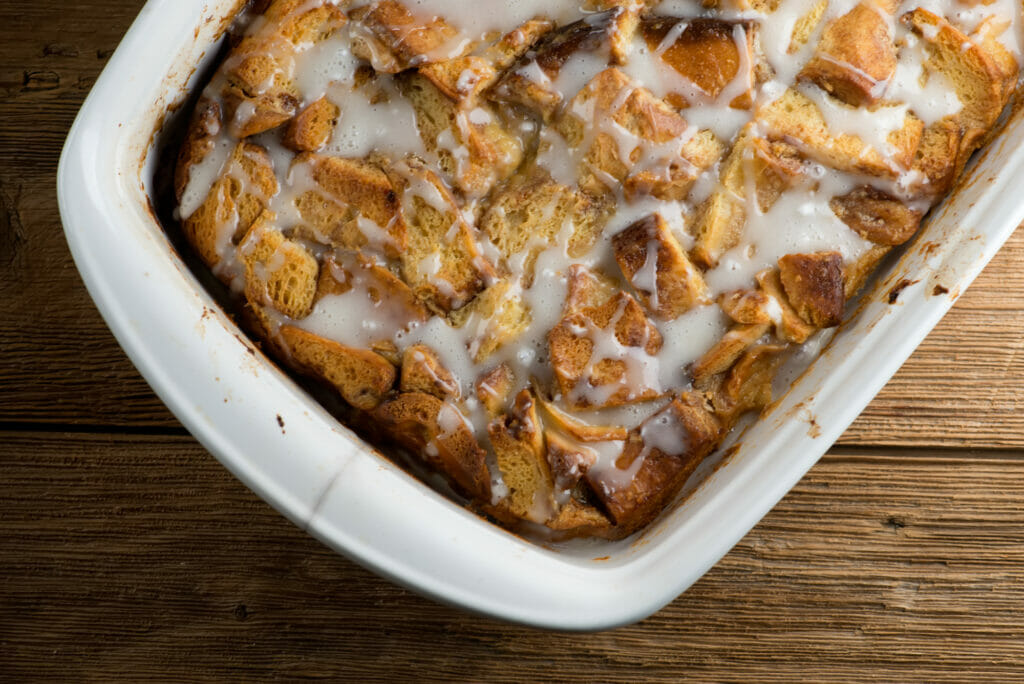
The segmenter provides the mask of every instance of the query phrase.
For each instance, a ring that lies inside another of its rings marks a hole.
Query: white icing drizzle
[[[688,124],[682,135],[657,145],[634,133],[578,95],[612,62],[610,44],[570,54],[556,74],[546,73],[530,53],[513,70],[561,99],[558,116],[572,115],[584,122],[582,141],[571,148],[556,128],[475,102],[456,108],[453,130],[447,127],[428,147],[449,152],[460,177],[474,161],[465,142],[489,124],[500,125],[537,145],[525,158],[570,191],[577,191],[586,170],[596,176],[617,206],[588,254],[569,256],[569,246],[577,227],[570,215],[552,240],[538,233],[519,254],[507,258],[475,228],[490,199],[441,190],[409,167],[422,162],[436,169],[437,159],[421,138],[414,109],[398,88],[401,77],[379,73],[368,79],[356,78],[362,64],[349,49],[353,33],[364,29],[351,22],[317,45],[270,45],[280,69],[257,89],[267,90],[283,77],[294,87],[302,108],[325,96],[341,110],[324,155],[361,159],[373,155],[405,181],[399,200],[407,210],[414,195],[442,213],[461,212],[442,241],[454,241],[461,227],[467,228],[479,252],[476,264],[509,285],[503,299],[519,301],[528,314],[522,331],[479,364],[474,360],[494,322],[474,313],[458,327],[439,314],[422,321],[400,301],[372,295],[372,267],[415,270],[443,294],[458,300],[454,285],[442,278],[441,251],[433,251],[414,264],[395,262],[398,247],[389,230],[359,214],[355,223],[369,242],[360,255],[326,247],[328,236],[304,233],[302,242],[348,291],[322,296],[306,318],[288,323],[348,346],[393,345],[400,353],[417,343],[428,346],[455,380],[457,400],[446,401],[436,419],[443,437],[468,425],[485,448],[490,417],[476,395],[480,374],[503,364],[512,372],[517,389],[531,385],[549,393],[560,410],[580,401],[596,407],[624,390],[630,403],[613,408],[573,411],[573,417],[591,425],[621,426],[639,433],[643,449],[625,470],[617,466],[624,441],[589,442],[579,447],[594,458],[587,478],[610,493],[628,486],[653,448],[669,456],[684,454],[689,437],[665,408],[671,395],[691,389],[689,367],[726,335],[731,323],[717,304],[701,303],[669,322],[647,312],[663,341],[655,354],[648,354],[645,343],[622,345],[614,331],[627,306],[623,300],[611,323],[601,328],[584,319],[571,327],[573,334],[591,341],[593,348],[584,379],[602,359],[622,362],[622,380],[598,386],[581,381],[564,397],[556,392],[547,335],[564,318],[571,269],[578,265],[612,278],[623,291],[644,290],[651,310],[659,308],[658,242],[646,243],[646,260],[626,284],[612,251],[609,238],[649,215],[658,213],[686,253],[696,245],[691,226],[701,204],[718,188],[722,161],[700,171],[680,154],[697,132],[708,129],[726,145],[764,108],[795,87],[818,107],[832,137],[854,135],[889,164],[896,178],[883,181],[808,163],[806,176],[762,211],[750,172],[742,200],[745,217],[740,243],[720,256],[717,266],[703,273],[711,303],[721,293],[754,287],[755,276],[787,254],[837,250],[848,263],[860,258],[873,246],[835,216],[828,202],[862,185],[873,185],[923,210],[929,206],[910,193],[923,180],[919,172],[898,167],[889,138],[913,114],[927,126],[963,109],[952,82],[929,66],[926,43],[893,18],[920,5],[969,34],[993,14],[1005,20],[992,33],[1019,60],[1023,43],[1020,0],[971,5],[950,0],[906,0],[892,17],[882,11],[898,48],[896,72],[871,90],[882,102],[871,110],[850,107],[796,76],[811,58],[825,25],[851,11],[862,0],[831,0],[805,43],[793,43],[794,27],[820,0],[782,0],[772,14],[755,12],[746,0],[725,0],[713,11],[697,0],[664,0],[649,13],[678,19],[654,49],[637,33],[618,68],[630,79],[609,109],[615,114],[639,87],[662,99],[680,95],[689,106],[679,112]],[[532,18],[547,18],[562,26],[598,14],[581,6],[581,0],[509,0],[499,3],[452,0],[405,0],[406,8],[423,20],[442,19],[459,33],[420,62],[473,52]],[[699,16],[729,20],[740,60],[736,76],[713,98],[661,58]],[[315,181],[310,164],[282,144],[279,129],[249,139],[268,151],[280,189],[275,196],[261,198],[276,217],[274,227],[289,236],[298,225],[315,232],[298,214],[295,200],[310,190],[333,202]],[[209,130],[207,154],[191,167],[177,213],[183,221],[194,215],[220,177],[231,176],[245,192],[258,194],[232,156],[238,143],[227,124]],[[684,199],[627,196],[618,179],[584,160],[598,135],[606,135],[631,174],[643,172],[667,181],[680,168],[696,180]],[[239,218],[237,211],[216,226],[217,273],[238,290],[245,279],[240,259],[257,241],[233,245]],[[254,268],[262,278],[284,265],[287,252],[282,248]],[[509,494],[492,456],[489,463],[494,504]],[[248,34],[270,36],[274,27],[258,16],[248,24]],[[256,108],[245,101],[235,112],[234,125],[246,124]],[[530,516],[542,522],[551,512],[546,500],[536,499]],[[225,82],[219,74],[205,93],[218,101]],[[327,4],[349,7],[333,0],[306,0],[295,12]],[[548,222],[561,208],[553,204],[538,210]],[[467,86],[481,74],[466,69],[458,83]],[[747,110],[730,105],[745,93],[750,96]],[[768,314],[778,320],[783,310],[771,299]],[[764,59],[768,69],[754,70],[754,59]],[[427,453],[438,453],[436,440],[427,445]],[[284,322],[282,314],[269,312],[272,321]]]

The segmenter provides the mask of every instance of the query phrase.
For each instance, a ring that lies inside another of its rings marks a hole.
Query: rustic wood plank
[[[61,228],[55,195],[56,169],[64,139],[82,101],[118,42],[144,2],[138,0],[44,3],[27,0],[6,0],[0,4],[0,294],[0,421],[70,422],[112,425],[153,425],[176,427],[177,422],[156,398],[117,345],[93,305],[74,268]]]
[[[0,423],[68,424],[178,429],[178,423],[153,394],[123,354],[93,307],[73,266],[61,230],[53,188],[59,150],[79,104],[140,6],[142,0],[96,0],[84,3],[42,3],[18,0],[0,6],[0,51],[0,217],[0,321]],[[1024,411],[1020,411],[1024,372],[1024,270],[1024,233],[1019,231],[916,354],[844,437],[843,444],[994,447],[1024,447]]]
[[[1024,230],[1019,228],[971,287],[842,438],[844,444],[965,447],[1024,447],[1024,267]]]
[[[1024,452],[951,453],[942,451],[845,449],[828,455],[755,530],[687,594],[639,625],[594,635],[560,635],[507,625],[431,603],[359,569],[309,538],[249,493],[188,438],[6,433],[0,477],[0,670],[10,679],[63,679],[251,677],[358,677],[360,682],[414,678],[418,681],[635,681],[642,676],[654,681],[705,680],[951,680],[967,677],[1008,680],[1024,677]]]

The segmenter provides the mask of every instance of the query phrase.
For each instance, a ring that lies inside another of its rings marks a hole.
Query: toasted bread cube
[[[733,95],[728,105],[740,109],[749,109],[753,103],[751,92],[754,84],[756,59],[754,51],[756,25],[749,21],[727,21],[715,18],[680,19],[675,17],[649,16],[642,21],[640,31],[650,51],[698,88],[709,100],[716,101],[733,82],[745,85],[742,92]],[[681,108],[696,104],[688,101],[685,93],[673,93],[664,97],[673,106]],[[664,45],[670,33],[676,34],[675,39],[668,47]],[[686,22],[685,29],[677,32],[678,22]]]
[[[518,174],[493,197],[479,224],[482,230],[508,261],[521,263],[523,273],[530,274],[537,254],[556,242],[567,226],[571,226],[571,233],[565,246],[566,253],[572,258],[579,258],[588,252],[600,237],[611,208],[603,198],[596,198],[556,182],[543,170],[534,166],[529,172]]]
[[[747,350],[744,354],[729,371],[724,381],[712,397],[715,414],[726,429],[730,429],[741,415],[749,411],[760,410],[772,402],[772,382],[783,360],[786,347],[778,345],[757,345]]]
[[[872,106],[880,99],[889,80],[895,72],[897,57],[889,18],[873,3],[862,2],[845,14],[832,21],[824,28],[814,56],[803,68],[797,78],[811,82],[834,97],[854,107]]]
[[[615,527],[612,521],[596,506],[585,501],[578,500],[575,495],[577,487],[568,502],[562,505],[556,517],[546,522],[546,527],[561,534],[564,538],[585,537],[593,537],[611,539],[618,539],[628,536],[628,532],[624,532]]]
[[[523,156],[523,144],[519,139],[504,129],[497,114],[485,103],[475,103],[472,108],[463,107],[448,97],[429,80],[418,74],[412,74],[402,80],[402,90],[413,106],[420,135],[427,151],[438,156],[438,163],[450,184],[469,197],[482,197],[497,183],[510,176],[520,164]]]
[[[694,386],[698,388],[705,388],[711,385],[714,377],[728,370],[740,357],[745,351],[770,331],[772,325],[765,323],[752,324],[735,326],[725,333],[721,339],[699,359],[694,363],[690,370]]]
[[[475,385],[476,396],[490,418],[495,418],[505,410],[514,389],[515,377],[513,372],[507,364],[502,363],[480,375]]]
[[[808,254],[788,254],[778,260],[780,281],[790,303],[804,321],[817,328],[833,327],[841,323],[845,302],[845,287],[842,256],[837,252],[819,252]]]
[[[409,347],[403,352],[399,388],[403,392],[420,392],[433,395],[443,400],[459,400],[461,392],[458,382],[431,348],[421,343]]]
[[[484,49],[481,54],[465,56],[425,65],[419,68],[419,72],[433,83],[442,92],[451,99],[461,103],[475,103],[482,93],[493,86],[507,67],[523,55],[538,38],[554,28],[553,22],[540,19],[532,19],[505,35],[498,41]]]
[[[399,255],[407,246],[407,229],[400,212],[398,192],[388,175],[377,165],[369,161],[303,153],[296,158],[291,171],[293,176],[303,172],[309,175],[316,189],[306,190],[295,199],[295,205],[306,226],[300,234],[336,247],[352,250],[373,247],[393,257]]]
[[[861,236],[875,243],[890,246],[900,245],[910,239],[917,230],[923,216],[923,211],[915,209],[885,192],[869,186],[863,186],[854,189],[845,195],[833,198],[828,204],[836,216]]]
[[[820,23],[829,4],[828,0],[819,0],[804,14],[799,17],[794,24],[790,39],[790,43],[787,50],[788,54],[795,54],[803,47],[814,33]],[[780,0],[768,0],[768,2],[774,3],[775,7],[770,8],[773,12],[777,7]],[[762,3],[766,0],[757,0]]]
[[[548,431],[546,435],[546,456],[557,488],[563,491],[574,488],[588,470],[597,460],[597,453],[586,445],[574,439],[556,431]],[[618,441],[624,441],[628,436],[628,432],[623,429],[624,434]]]
[[[453,404],[426,393],[412,392],[401,394],[382,403],[373,413],[373,418],[390,439],[411,451],[448,478],[459,493],[480,501],[489,501],[491,494],[490,477],[486,462],[486,453],[481,447],[461,411]]]
[[[765,270],[758,274],[756,278],[762,291],[774,300],[778,306],[774,321],[776,335],[782,339],[795,344],[803,344],[815,332],[815,328],[804,320],[790,302],[787,297],[777,270]]]
[[[1004,107],[1009,96],[1002,65],[992,55],[950,24],[946,19],[921,8],[917,8],[903,15],[901,21],[919,35],[927,43],[929,54],[928,67],[940,72],[952,83],[963,106],[957,117],[965,132],[961,145],[962,156],[969,156],[971,150],[981,143],[981,137],[989,131]]]
[[[690,261],[660,214],[652,214],[636,222],[611,238],[616,259],[627,281],[631,284],[647,310],[664,320],[673,320],[692,308],[707,301],[707,286],[700,272]]]
[[[315,152],[329,143],[340,114],[340,108],[324,96],[307,107],[292,120],[286,130],[282,141],[284,145],[297,152]]]
[[[529,308],[518,293],[515,285],[511,281],[505,280],[496,283],[477,296],[470,305],[452,315],[453,321],[460,327],[471,326],[477,333],[470,345],[470,352],[477,363],[482,363],[506,344],[513,342],[527,330],[532,320]]]
[[[553,515],[556,509],[554,498],[552,474],[546,458],[543,428],[538,420],[535,400],[530,390],[524,389],[517,395],[512,409],[506,414],[491,422],[488,427],[488,434],[502,478],[509,491],[508,495],[499,505],[517,518],[543,523]]]
[[[960,154],[962,132],[957,115],[944,117],[925,128],[912,168],[921,180],[916,183],[908,183],[908,190],[920,196],[938,198],[948,193],[968,158]]]
[[[742,237],[748,208],[747,204],[755,198],[746,198],[748,190],[753,187],[760,211],[767,211],[785,190],[794,186],[806,176],[807,162],[795,147],[783,141],[771,141],[753,136],[750,126],[741,131],[719,171],[719,185],[699,207],[694,223],[696,243],[691,255],[694,261],[707,268],[714,268],[723,253],[738,244]]]
[[[700,173],[718,160],[724,148],[710,131],[688,132],[689,125],[670,105],[636,84],[620,70],[611,67],[597,75],[573,99],[557,127],[572,149],[588,144],[579,169],[581,189],[598,196],[615,190],[609,184],[613,180],[623,184],[628,200],[645,194],[666,200],[682,200]],[[677,147],[673,142],[677,139],[682,141]]]
[[[474,331],[469,351],[476,363],[483,363],[493,354],[505,345],[519,338],[530,325],[531,317],[529,308],[519,294],[517,286],[511,280],[502,280],[483,291],[467,306],[451,314],[451,320],[456,327],[468,329]]]
[[[791,88],[779,98],[758,109],[756,117],[760,125],[768,130],[772,139],[792,139],[811,157],[840,171],[861,173],[882,178],[894,179],[911,166],[924,129],[923,122],[908,111],[905,116],[902,127],[891,132],[886,139],[890,150],[878,150],[853,134],[832,132],[817,105],[803,93]],[[835,106],[840,108],[848,106],[836,101]]]
[[[262,28],[244,38],[221,69],[224,79],[222,94],[229,131],[237,138],[252,136],[279,126],[292,118],[296,113],[302,97],[291,80],[291,69],[295,54],[309,45],[324,40],[347,22],[343,12],[331,3],[312,7],[297,0],[277,0],[268,8]]]
[[[214,183],[202,204],[182,222],[185,235],[207,265],[215,269],[267,208],[269,201],[279,190],[271,159],[263,147],[243,141],[237,144],[219,179]],[[179,175],[187,185],[191,159]]]
[[[590,307],[598,306],[618,294],[618,289],[614,281],[601,272],[591,270],[581,264],[574,264],[569,267],[568,280],[568,289],[564,309],[564,313],[579,313]]]
[[[377,72],[397,73],[406,69],[442,60],[454,56],[450,53],[459,47],[457,30],[442,17],[412,12],[405,3],[394,0],[382,0],[350,11],[350,17],[358,26],[352,30],[351,38],[353,54],[371,63]],[[469,48],[468,43],[463,49]]]
[[[848,300],[861,289],[871,275],[876,271],[879,264],[892,248],[885,245],[875,245],[858,258],[846,263],[844,267],[845,295]]]
[[[772,314],[774,302],[770,297],[760,290],[738,290],[720,295],[718,303],[722,310],[735,322],[744,325],[770,324],[775,321]]]
[[[334,387],[345,401],[360,410],[371,410],[378,406],[394,384],[396,374],[394,366],[381,356],[371,351],[349,347],[290,325],[283,325],[280,329],[280,338],[287,348],[291,359],[312,376],[324,380]]]
[[[439,91],[452,100],[464,105],[475,102],[480,95],[497,81],[499,72],[490,61],[480,56],[469,55],[426,65],[418,69],[419,73],[430,81]]]
[[[423,164],[413,158],[392,166],[392,173],[401,188],[401,213],[407,229],[407,245],[401,256],[403,277],[421,299],[436,310],[448,311],[462,307],[483,288],[487,280],[494,276],[493,267],[481,253],[475,239],[474,230],[465,220],[451,193],[438,176]]]
[[[557,80],[562,68],[574,55],[590,53],[600,61],[606,54],[610,60],[612,35],[618,26],[618,20],[625,10],[619,6],[589,16],[584,19],[555,29],[545,34],[521,59],[506,70],[492,90],[491,96],[495,101],[521,105],[539,114],[546,123],[553,122],[563,103],[572,98],[576,92],[560,92]]]
[[[577,312],[570,311],[548,335],[550,357],[558,385],[568,405],[575,409],[604,408],[653,398],[662,394],[656,378],[651,376],[655,361],[650,358],[658,353],[662,344],[661,335],[648,319],[637,301],[627,293],[619,292],[601,304],[583,307]]]
[[[292,319],[300,319],[306,317],[312,309],[317,289],[319,266],[315,257],[301,244],[287,238],[271,224],[276,216],[266,211],[250,228],[240,243],[238,249],[239,258],[245,267],[245,292],[247,299],[255,304],[270,306]]]
[[[575,441],[587,443],[591,442],[622,441],[628,437],[628,431],[623,427],[594,425],[578,419],[566,413],[550,402],[538,398],[538,405],[546,425],[562,433]]]
[[[628,470],[639,457],[642,461],[628,484],[621,485],[616,477],[602,477],[602,471],[592,467],[586,473],[587,480],[617,526],[625,530],[636,530],[650,522],[679,491],[689,476],[716,445],[721,435],[721,426],[699,396],[691,393],[675,398],[668,406],[646,420],[641,427],[632,432],[614,466],[621,471]]]

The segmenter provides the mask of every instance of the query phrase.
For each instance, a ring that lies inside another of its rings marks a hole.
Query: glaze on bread
[[[847,304],[888,251],[912,238],[928,211],[951,191],[972,154],[989,139],[1018,84],[1022,25],[1020,3],[894,0],[519,0],[467,3],[450,0],[275,0],[247,17],[246,28],[204,92],[180,152],[175,185],[183,231],[203,261],[232,289],[268,346],[288,367],[323,384],[349,407],[345,418],[372,442],[402,450],[445,481],[454,497],[509,528],[560,537],[623,538],[645,527],[676,498],[688,479],[746,415],[770,405],[776,372],[794,349],[840,324]]]

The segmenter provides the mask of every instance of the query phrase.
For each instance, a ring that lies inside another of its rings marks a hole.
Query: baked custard
[[[972,153],[987,142],[1018,84],[1023,8],[1018,0],[581,0],[276,0],[256,4],[240,17],[238,35],[198,104],[179,156],[175,187],[182,229],[202,260],[237,296],[247,319],[278,360],[328,387],[343,402],[342,419],[372,443],[396,449],[440,478],[456,498],[507,527],[554,536],[624,538],[652,521],[744,416],[771,403],[773,378],[788,355],[840,323],[847,303],[888,251],[912,238],[928,210],[951,191]]]

